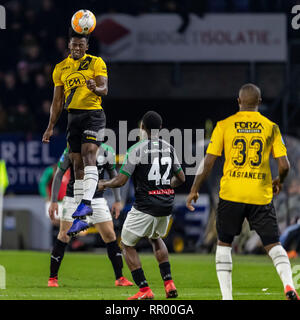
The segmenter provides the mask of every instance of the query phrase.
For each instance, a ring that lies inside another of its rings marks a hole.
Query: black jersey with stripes
[[[96,163],[98,171],[99,180],[104,178],[104,174],[105,170],[110,171],[115,170],[115,153],[113,148],[103,143],[100,145]],[[73,168],[70,159],[69,154],[69,150],[70,149],[66,148],[58,163],[58,167],[65,173],[70,167],[70,179],[68,185],[67,184],[66,196],[70,197],[74,197],[74,192],[73,190],[75,181],[75,177]],[[99,191],[96,189],[95,193],[93,198],[103,198],[103,191]]]
[[[173,175],[181,170],[182,170],[173,147],[165,141],[159,138],[150,140],[146,139],[139,142],[133,146],[128,150],[123,164],[119,172],[128,176],[128,177],[132,176],[135,189],[135,201],[133,205],[135,209],[154,216],[166,216],[172,213],[175,194],[173,189],[171,187],[171,180]]]

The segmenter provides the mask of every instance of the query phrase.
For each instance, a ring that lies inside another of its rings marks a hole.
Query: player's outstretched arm
[[[185,175],[183,171],[183,170],[178,171],[180,172],[175,173],[171,180],[171,188],[175,188],[181,185],[185,182]]]
[[[204,162],[201,163],[198,169],[198,172],[195,178],[189,194],[186,201],[186,206],[190,211],[194,211],[196,209],[191,205],[192,201],[196,202],[199,196],[198,191],[201,187],[204,181],[206,180],[210,173],[218,156],[210,154],[207,153],[204,159]]]
[[[98,190],[101,191],[105,189],[106,188],[118,188],[123,186],[128,181],[129,177],[121,173],[120,172],[117,176],[112,179],[108,180],[100,180],[98,183]]]
[[[113,190],[115,201],[112,205],[111,212],[112,216],[116,219],[118,219],[119,216],[122,209],[121,199],[121,195],[120,188],[113,188]],[[108,172],[110,179],[112,179],[118,175],[116,169],[111,169],[113,170],[108,170]]]
[[[290,168],[290,164],[288,159],[287,156],[283,156],[283,157],[276,158],[278,169],[279,176],[274,179],[272,183],[273,187],[273,193],[276,195],[278,195],[282,189],[283,183],[285,179],[288,174]]]
[[[50,138],[53,134],[53,131],[54,127],[58,120],[63,109],[64,86],[57,86],[55,87],[54,88],[54,92],[53,99],[50,110],[50,116],[48,126],[46,130],[43,135],[42,140],[43,143],[48,143],[50,142]]]

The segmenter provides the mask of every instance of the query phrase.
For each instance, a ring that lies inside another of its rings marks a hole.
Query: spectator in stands
[[[13,108],[9,115],[8,120],[8,130],[11,132],[28,133],[37,131],[36,130],[36,122],[34,119],[33,113],[30,110],[26,102],[22,101],[17,104],[17,106]]]
[[[43,132],[44,128],[47,127],[49,119],[51,103],[51,100],[43,100],[39,107],[38,112],[38,119],[39,117],[38,126],[38,132]]]
[[[21,60],[17,65],[17,85],[21,92],[22,97],[27,96],[32,94],[32,79],[31,75],[29,71],[29,67],[27,62]]]
[[[4,75],[4,82],[1,89],[1,98],[3,105],[6,110],[10,110],[14,108],[13,107],[17,105],[20,94],[17,84],[16,77],[13,71],[10,71]]]
[[[289,220],[291,224],[294,224],[300,217],[300,182],[299,178],[294,178],[291,182],[288,187],[288,208]]]
[[[5,110],[1,103],[0,104],[0,132],[5,132],[7,129],[7,115]]]
[[[34,97],[34,109],[37,110],[40,108],[43,101],[47,100],[51,100],[51,93],[47,84],[45,76],[41,73],[37,73],[35,77],[35,87],[36,89]]]

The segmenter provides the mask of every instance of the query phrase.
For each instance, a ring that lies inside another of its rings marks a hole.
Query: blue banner
[[[0,159],[4,160],[6,164],[9,181],[9,185],[7,189],[7,193],[28,194],[34,194],[38,193],[38,184],[42,173],[46,167],[55,164],[66,146],[66,139],[65,135],[61,135],[52,137],[49,144],[42,144],[42,135],[34,135],[26,136],[19,134],[0,134]]]

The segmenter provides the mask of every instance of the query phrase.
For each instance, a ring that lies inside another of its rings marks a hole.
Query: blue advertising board
[[[34,194],[38,193],[38,184],[42,173],[46,167],[55,164],[66,146],[66,139],[65,135],[61,135],[52,137],[49,144],[42,144],[42,135],[31,135],[27,136],[20,134],[0,134],[0,159],[4,160],[6,164],[9,181],[9,185],[6,191],[7,193],[26,194]]]

